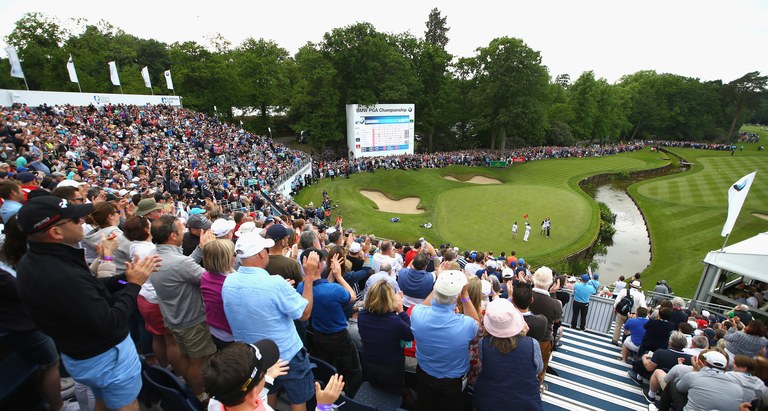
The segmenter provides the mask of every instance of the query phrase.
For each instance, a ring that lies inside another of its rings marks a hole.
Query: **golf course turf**
[[[543,160],[501,168],[451,166],[443,169],[393,170],[351,175],[349,179],[323,180],[318,184],[303,189],[296,199],[299,204],[320,203],[324,189],[339,207],[336,211],[342,214],[344,227],[385,238],[412,243],[422,236],[435,245],[449,243],[462,249],[500,252],[514,250],[534,267],[550,263],[582,250],[594,241],[598,233],[599,219],[596,202],[578,187],[579,180],[601,173],[618,173],[655,168],[670,163],[668,154],[651,151],[647,146],[643,151],[593,158],[578,158]],[[766,179],[765,152],[757,152],[755,143],[730,158],[730,152],[687,149],[669,149],[695,164],[690,171],[642,181],[630,187],[629,192],[636,200],[648,219],[654,254],[652,264],[643,274],[644,289],[651,289],[658,279],[668,279],[677,295],[690,296],[696,287],[702,268],[701,261],[707,251],[718,248],[723,240],[719,235],[727,210],[727,188],[739,178],[757,168],[758,176],[729,242],[734,243],[768,229],[768,221],[752,216],[751,212],[768,212],[768,185],[760,184],[762,174]],[[379,211],[374,202],[360,194],[360,190],[379,191],[394,200],[410,197],[419,197],[419,207],[425,213],[408,215]],[[552,220],[551,239],[539,234],[541,222],[545,217]],[[476,176],[498,179],[501,183],[484,185],[464,182]],[[523,242],[525,213],[532,227],[530,242]],[[515,220],[519,226],[517,239],[512,240],[511,227]],[[430,230],[419,226],[427,222],[434,224]],[[401,218],[399,223],[388,222],[394,216]],[[460,181],[447,180],[448,175]]]

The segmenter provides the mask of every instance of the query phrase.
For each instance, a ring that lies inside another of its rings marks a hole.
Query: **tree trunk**
[[[428,141],[428,150],[431,154],[433,151],[433,137],[434,133],[430,131],[430,132],[427,133]]]
[[[641,124],[640,120],[635,128],[633,133],[630,139],[630,140],[634,140],[634,139],[638,132]]]
[[[734,115],[730,129],[727,135],[727,142],[729,143],[733,142],[732,137],[734,129],[739,117],[740,117],[742,110],[742,106],[738,106]]]
[[[493,150],[495,149],[495,146],[497,133],[496,129],[492,128],[491,131],[491,144],[490,149]]]
[[[500,150],[502,155],[504,155],[506,148],[507,133],[505,128],[501,128],[499,131],[500,137]]]

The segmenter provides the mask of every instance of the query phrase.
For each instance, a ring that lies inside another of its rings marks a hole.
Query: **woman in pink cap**
[[[480,342],[479,354],[483,370],[479,374],[474,391],[474,405],[476,411],[521,409],[530,410],[542,410],[542,406],[538,379],[538,375],[544,367],[538,342],[532,338],[526,336],[527,327],[522,315],[508,299],[497,299],[488,304],[483,321],[485,329],[484,335]]]

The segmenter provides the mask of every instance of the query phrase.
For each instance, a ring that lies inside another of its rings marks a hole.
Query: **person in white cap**
[[[476,337],[479,324],[479,317],[467,291],[468,277],[461,271],[451,270],[442,272],[435,282],[433,291],[422,304],[414,306],[411,315],[411,328],[414,336],[418,343],[416,347],[418,393],[417,404],[420,411],[436,410],[447,411],[463,409],[462,381],[469,370],[469,343]],[[465,314],[455,314],[454,310],[459,297]]]
[[[619,346],[619,339],[623,325],[627,320],[631,314],[635,314],[640,306],[647,308],[646,300],[644,294],[639,289],[641,285],[640,281],[635,280],[630,283],[630,286],[620,293],[616,294],[616,300],[614,304],[614,309],[616,313],[616,317],[612,342],[614,345]],[[620,305],[622,309],[619,311]],[[624,306],[629,305],[628,308]]]
[[[255,341],[267,338],[275,341],[280,351],[280,358],[290,361],[288,374],[276,378],[269,395],[269,405],[276,408],[278,391],[284,388],[292,411],[302,411],[306,409],[306,403],[314,394],[314,381],[311,371],[308,354],[302,343],[295,326],[293,320],[307,320],[312,312],[314,281],[320,278],[322,267],[319,256],[316,252],[311,252],[303,262],[305,284],[301,294],[297,293],[282,277],[270,275],[265,269],[269,262],[270,257],[268,249],[275,244],[273,240],[264,238],[256,232],[242,234],[236,243],[235,252],[242,264],[237,271],[228,275],[222,288],[224,310],[236,341],[244,342]]]
[[[739,410],[743,399],[743,391],[738,381],[732,376],[725,372],[729,362],[727,354],[716,350],[708,350],[699,355],[694,363],[694,370],[698,369],[698,372],[691,372],[684,375],[677,381],[667,385],[662,396],[662,410],[667,404],[669,398],[675,409],[685,404],[684,411],[711,410]]]
[[[233,231],[236,225],[235,221],[219,218],[214,221],[210,228],[214,235],[219,239],[232,239],[234,233]]]
[[[482,370],[478,377],[473,396],[475,410],[480,411],[521,409],[526,410],[542,410],[542,405],[538,379],[538,375],[544,368],[538,341],[526,335],[528,328],[522,315],[508,299],[498,299],[489,303],[483,321],[485,331],[480,342],[480,356],[482,360]],[[510,376],[514,376],[514,384],[510,385]]]

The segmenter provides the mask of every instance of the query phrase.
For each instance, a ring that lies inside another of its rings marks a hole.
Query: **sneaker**
[[[628,370],[627,373],[628,377],[636,384],[640,386],[644,385],[643,384],[643,379],[636,372],[632,370]]]
[[[643,390],[643,395],[647,401],[647,402],[651,404],[655,403],[656,397],[656,393],[649,390],[648,392],[644,391]]]
[[[648,405],[648,411],[658,411],[658,409],[655,404],[652,403]]]
[[[80,411],[81,409],[77,401],[72,401],[68,402],[64,402],[61,408],[60,407],[60,411]]]
[[[548,391],[548,385],[545,383],[541,383],[540,388],[540,393],[544,393],[544,392]]]

